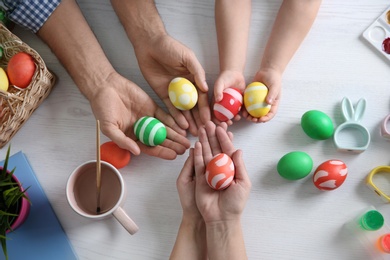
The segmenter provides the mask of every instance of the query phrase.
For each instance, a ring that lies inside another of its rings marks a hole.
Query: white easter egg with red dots
[[[210,187],[216,190],[221,190],[225,189],[230,186],[230,185],[233,180],[235,172],[235,168],[232,160],[227,154],[221,153],[213,157],[213,159],[207,164],[205,178],[206,176],[206,180]]]
[[[313,180],[314,184],[318,189],[323,190],[333,190],[341,186],[347,177],[348,169],[345,163],[339,160],[328,160],[319,165],[315,171],[313,176]]]
[[[189,110],[193,108],[196,104],[198,100],[198,94],[197,90],[194,85],[187,79],[180,77],[179,77],[172,79],[168,87],[168,93],[170,100],[175,107],[180,110]]]
[[[224,122],[229,120],[233,118],[238,114],[241,108],[243,101],[243,97],[242,95],[237,89],[233,88],[228,88],[223,91],[223,97],[221,101],[215,103],[213,109],[215,117],[220,121]]]

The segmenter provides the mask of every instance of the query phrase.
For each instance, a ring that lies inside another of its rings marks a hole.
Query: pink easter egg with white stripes
[[[238,90],[234,88],[228,88],[223,91],[223,97],[221,101],[215,103],[213,109],[215,117],[220,121],[223,122],[227,121],[233,118],[238,114],[241,109],[241,108],[243,101],[243,97],[239,90]]]
[[[222,190],[228,188],[233,180],[235,173],[235,169],[234,164],[231,158],[227,154],[221,153],[213,157],[213,159],[207,164],[205,177],[207,182],[210,187],[216,190]]]
[[[329,160],[324,162],[320,165],[316,169],[313,176],[313,180],[314,184],[318,189],[327,191],[336,189],[342,185],[347,177],[348,169],[345,163],[339,160],[332,159],[334,160]]]

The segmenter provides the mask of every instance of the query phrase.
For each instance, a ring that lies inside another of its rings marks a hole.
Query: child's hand
[[[241,93],[243,93],[245,89],[245,80],[243,75],[242,72],[230,70],[225,70],[227,71],[222,71],[219,75],[215,83],[214,88],[214,102],[218,102],[222,100],[223,95],[223,91],[228,88],[234,88],[238,89]],[[236,121],[240,120],[241,116],[238,114],[232,119]],[[229,125],[233,124],[232,120],[228,120],[226,123]],[[214,116],[213,121],[218,124],[220,123]]]
[[[253,81],[263,82],[268,88],[269,91],[265,101],[272,106],[268,114],[259,118],[252,117],[244,108],[242,111],[242,116],[248,120],[257,123],[263,123],[268,121],[272,119],[275,115],[277,111],[281,95],[281,83],[282,75],[278,71],[270,69],[262,69],[257,72],[255,76]]]

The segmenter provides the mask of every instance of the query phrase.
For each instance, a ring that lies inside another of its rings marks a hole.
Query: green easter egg
[[[311,171],[313,167],[313,162],[311,158],[307,153],[299,151],[294,151],[284,155],[279,161],[277,165],[277,170],[281,177],[290,180],[296,180],[301,179],[307,176]]]
[[[134,128],[134,133],[139,140],[144,144],[150,146],[155,146],[159,145],[165,140],[167,135],[167,131],[165,125],[155,118],[147,116],[141,118],[135,123]]]
[[[301,119],[301,125],[303,130],[307,135],[313,139],[320,140],[324,140],[329,138],[333,135],[334,131],[334,126],[332,121],[330,117],[324,113],[320,111],[316,110],[310,110],[303,114],[302,118]]]

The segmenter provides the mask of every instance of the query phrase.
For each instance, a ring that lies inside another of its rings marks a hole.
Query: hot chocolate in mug
[[[112,165],[104,161],[101,161],[101,179],[100,202],[100,213],[97,212],[97,192],[96,169],[96,160],[92,160],[84,163],[79,166],[70,174],[66,187],[66,193],[67,199],[72,209],[80,215],[92,219],[101,219],[109,217],[113,215],[130,234],[134,234],[138,231],[138,227],[122,208],[124,202],[126,197],[126,188],[122,177],[119,171]]]

